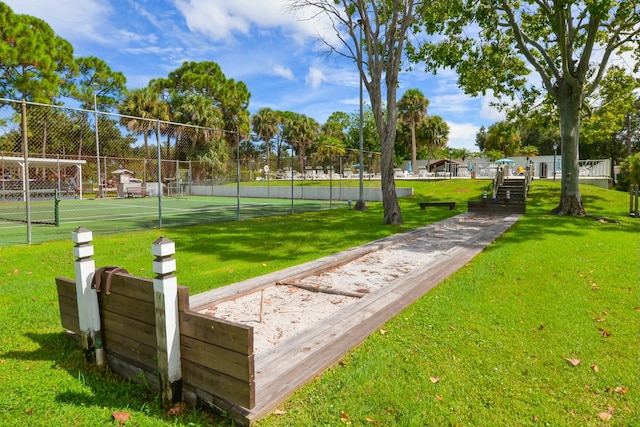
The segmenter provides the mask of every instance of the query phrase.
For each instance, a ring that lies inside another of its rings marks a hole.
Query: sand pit
[[[219,303],[213,302],[199,309],[200,313],[254,327],[254,351],[257,356],[277,346],[284,341],[322,322],[363,298],[382,292],[396,281],[419,269],[425,270],[451,256],[451,250],[465,244],[488,227],[504,219],[500,217],[461,215],[454,218],[408,233],[386,248],[374,251],[352,261],[326,270],[320,273],[293,280],[276,281],[271,286]]]

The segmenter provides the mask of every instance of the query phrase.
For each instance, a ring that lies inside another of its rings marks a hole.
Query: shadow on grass
[[[64,370],[83,387],[86,391],[59,390],[54,399],[56,403],[79,407],[94,408],[101,411],[108,407],[110,411],[125,409],[133,411],[143,411],[148,418],[168,422],[164,408],[160,405],[159,396],[146,386],[129,381],[110,371],[88,364],[77,341],[65,333],[28,333],[23,334],[39,346],[34,351],[10,351],[0,355],[3,360],[11,358],[24,361],[52,361],[51,369]],[[224,418],[218,418],[215,425],[224,425]],[[182,420],[187,422],[196,421],[193,416],[189,414],[189,420]],[[209,421],[214,420],[212,415],[208,414]]]

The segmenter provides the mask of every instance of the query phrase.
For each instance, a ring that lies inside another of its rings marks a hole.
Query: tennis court
[[[45,200],[33,199],[30,203],[32,220],[31,239],[33,243],[69,238],[71,231],[81,226],[89,229],[96,234],[156,228],[160,227],[159,215],[161,211],[163,228],[227,221],[243,220],[258,217],[305,212],[347,206],[347,202],[307,200],[292,199],[244,198],[195,196],[179,197],[162,197],[160,206],[158,198],[79,199],[63,199],[58,201],[58,226],[38,224],[35,219],[43,219],[38,222],[50,222],[55,220],[55,200],[51,198]],[[27,232],[25,202],[20,201],[0,202],[0,246],[27,243]]]

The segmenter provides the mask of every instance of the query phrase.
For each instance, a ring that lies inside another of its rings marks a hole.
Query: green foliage
[[[621,169],[627,174],[627,178],[631,183],[636,185],[640,185],[640,152],[628,157],[621,165]]]
[[[113,71],[103,60],[92,56],[75,58],[78,71],[78,75],[71,80],[67,89],[68,95],[77,100],[81,103],[81,107],[85,109],[94,109],[94,94],[97,108],[102,111],[114,108],[121,102],[126,90],[126,78],[123,73]]]
[[[184,62],[181,67],[169,73],[168,77],[150,81],[150,86],[167,93],[172,109],[179,110],[181,104],[188,102],[197,103],[201,101],[192,101],[194,97],[201,96],[206,99],[210,108],[220,109],[224,123],[224,130],[241,132],[241,139],[248,135],[250,125],[248,107],[250,94],[244,82],[227,79],[217,63],[209,61],[201,62]]]
[[[0,2],[0,70],[0,97],[12,99],[22,99],[44,103],[50,103],[59,96],[62,87],[76,73],[76,65],[73,59],[73,48],[67,41],[57,36],[48,24],[41,20],[32,16],[15,14],[5,3]]]
[[[520,136],[515,126],[511,123],[504,121],[493,124],[489,127],[484,145],[485,150],[490,151],[500,151],[503,157],[506,156],[513,156],[519,151],[521,143]]]

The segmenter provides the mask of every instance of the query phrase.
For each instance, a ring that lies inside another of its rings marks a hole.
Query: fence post
[[[73,251],[74,255],[77,259],[74,263],[79,323],[82,345],[86,357],[89,359],[93,351],[95,351],[95,360],[98,365],[104,365],[104,353],[97,292],[92,288],[92,284],[95,273],[95,262],[91,257],[94,253],[94,249],[92,243],[92,232],[82,227],[80,227],[72,232],[72,240],[75,244]]]
[[[152,243],[152,253],[156,257],[153,262],[153,271],[156,275],[153,281],[154,285],[154,296],[158,363],[158,367],[160,379],[162,402],[165,407],[169,406],[181,400],[182,388],[182,377],[180,356],[180,341],[177,294],[177,278],[173,274],[176,269],[176,260],[171,256],[175,254],[175,243],[167,238],[161,237]]]

